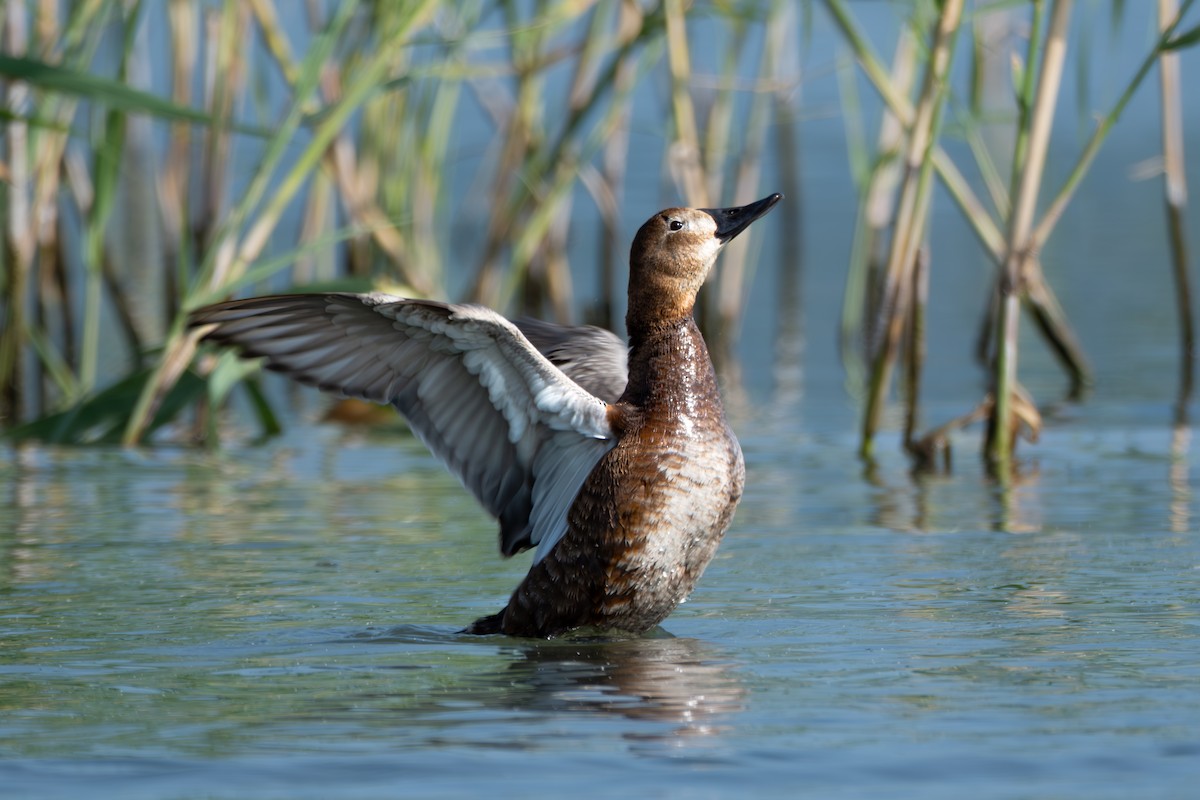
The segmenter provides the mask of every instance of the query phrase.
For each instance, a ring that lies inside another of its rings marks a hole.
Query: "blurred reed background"
[[[861,453],[869,459],[885,403],[905,407],[905,446],[919,467],[948,462],[948,432],[972,420],[988,420],[983,451],[999,476],[1007,475],[1016,434],[1037,435],[1041,417],[1017,375],[1017,332],[1022,310],[1058,356],[1076,396],[1089,384],[1088,361],[1039,263],[1039,253],[1127,103],[1160,65],[1167,230],[1175,256],[1181,355],[1177,414],[1184,421],[1191,391],[1193,354],[1177,51],[1200,40],[1190,1],[1122,2],[931,0],[895,4],[897,40],[870,42],[851,2],[562,0],[454,3],[243,0],[169,0],[165,2],[8,0],[3,5],[2,290],[0,357],[0,418],[12,438],[71,443],[217,438],[219,408],[235,388],[246,393],[264,435],[279,430],[280,415],[250,365],[228,353],[197,356],[197,339],[183,328],[187,310],[236,294],[315,289],[372,290],[482,302],[507,312],[620,328],[630,221],[621,217],[627,187],[652,170],[664,204],[729,205],[781,190],[789,197],[778,259],[799,258],[801,61],[816,13],[829,16],[849,58],[840,75],[850,164],[861,204],[847,276],[840,341],[851,388],[862,397]],[[924,348],[930,204],[939,181],[996,265],[993,300],[980,324],[978,358],[991,387],[975,409],[924,434],[917,430]],[[1158,25],[1139,67],[1081,145],[1077,162],[1063,186],[1045,186],[1044,167],[1073,20],[1080,15],[1109,15],[1112,25]],[[718,363],[736,377],[732,353],[755,260],[741,241],[730,247],[700,302],[699,315]],[[868,130],[858,91],[864,77],[887,105],[876,130]],[[968,163],[950,158],[945,138],[967,143]],[[596,241],[590,263],[580,264],[578,241]]]

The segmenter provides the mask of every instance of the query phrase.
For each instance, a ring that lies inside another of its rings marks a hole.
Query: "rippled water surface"
[[[24,449],[4,453],[0,544],[0,795],[17,797],[472,796],[560,795],[731,796],[752,787],[759,796],[1189,796],[1200,776],[1200,560],[1189,462],[1172,454],[1169,427],[1050,431],[1012,492],[999,491],[963,456],[954,477],[912,479],[899,459],[866,477],[852,456],[853,436],[808,434],[789,417],[762,410],[738,415],[749,466],[748,493],[729,538],[692,599],[654,637],[621,641],[542,642],[460,636],[458,627],[501,606],[525,565],[496,558],[492,526],[418,444],[399,434],[365,436],[300,424],[282,441],[221,452]]]

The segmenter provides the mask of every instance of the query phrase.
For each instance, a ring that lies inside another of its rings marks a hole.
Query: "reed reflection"
[[[968,471],[969,478],[949,472],[914,470],[904,473],[901,479],[893,479],[875,465],[870,463],[863,473],[864,480],[871,488],[872,509],[868,519],[872,524],[892,530],[913,533],[927,533],[952,528],[984,524],[984,518],[979,516],[977,509],[987,509],[986,522],[992,530],[1010,533],[1034,533],[1044,530],[1045,512],[1040,469],[1036,463],[1027,464],[1017,461],[1013,465],[1007,485],[982,478],[978,471]],[[977,474],[982,479],[972,481]]]
[[[1190,481],[1190,464],[1189,457],[1191,429],[1187,423],[1185,415],[1181,415],[1172,430],[1170,464],[1168,479],[1170,491],[1169,518],[1169,528],[1172,533],[1186,533],[1190,531],[1192,493]]]

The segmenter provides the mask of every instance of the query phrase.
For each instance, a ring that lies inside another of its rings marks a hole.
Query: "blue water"
[[[1012,491],[1000,491],[965,457],[954,476],[911,479],[898,458],[865,480],[848,436],[814,434],[781,416],[741,416],[749,470],[747,495],[730,536],[693,597],[650,639],[539,642],[459,636],[459,626],[500,606],[524,567],[498,561],[492,526],[415,443],[399,434],[355,435],[320,426],[297,430],[273,444],[208,455],[192,451],[26,450],[5,455],[0,620],[0,795],[15,797],[206,797],[547,796],[576,791],[591,796],[772,796],[1187,797],[1200,777],[1200,558],[1189,462],[1172,458],[1170,432],[1157,428],[1050,433]]]

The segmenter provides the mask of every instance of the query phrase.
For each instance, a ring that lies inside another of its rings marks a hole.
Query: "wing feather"
[[[536,348],[569,377],[586,390],[607,402],[615,403],[623,392],[628,379],[628,348],[622,340],[610,331],[593,326],[565,326],[529,318],[518,318],[514,323]]]
[[[211,326],[206,338],[238,347],[247,355],[265,358],[268,368],[331,392],[394,406],[407,418],[414,432],[501,524],[501,551],[507,555],[535,545],[539,561],[566,532],[566,513],[591,469],[614,444],[605,401],[584,390],[534,348],[517,327],[496,312],[477,306],[448,304],[383,295],[324,294],[275,296],[225,302],[197,310],[191,317],[192,326]]]

